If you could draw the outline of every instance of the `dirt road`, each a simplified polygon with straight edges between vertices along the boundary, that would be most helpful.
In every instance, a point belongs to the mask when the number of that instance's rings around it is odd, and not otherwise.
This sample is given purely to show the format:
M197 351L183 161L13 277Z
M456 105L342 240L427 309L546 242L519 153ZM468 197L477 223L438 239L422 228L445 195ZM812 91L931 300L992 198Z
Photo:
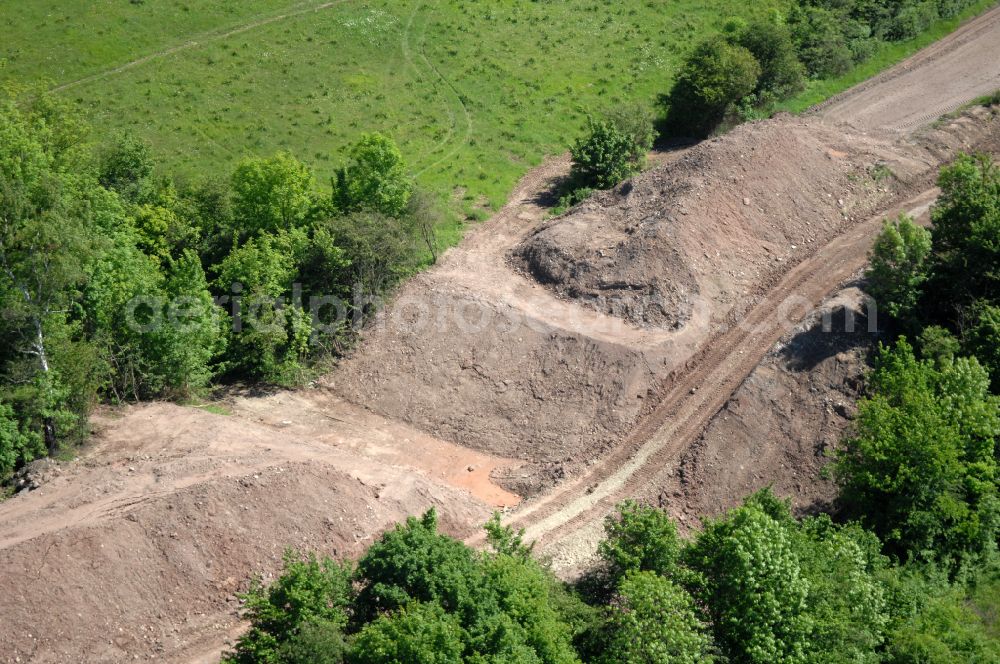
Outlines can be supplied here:
M508 521L512 526L525 528L528 538L540 542L542 551L552 555L558 569L571 570L590 557L601 534L600 522L619 500L641 494L646 484L672 462L699 436L711 419L778 340L798 323L843 281L864 267L868 250L884 218L903 212L924 219L939 190L928 188L908 200L851 228L795 267L731 329L709 339L684 372L672 379L662 400L618 448L584 474L519 509ZM880 76L850 90L813 110L825 120L879 132L912 133L974 98L1000 88L1000 7L996 7Z
M141 657L173 662L210 661L240 628L233 595L252 572L277 570L282 549L288 545L352 555L389 523L434 504L456 534L465 535L495 507L515 504L520 488L495 484L498 476L540 459L556 487L510 512L509 522L526 530L563 569L571 570L592 552L604 515L623 497L637 495L690 445L777 340L863 263L881 218L901 210L922 215L937 194L927 181L890 210L852 222L847 183L868 177L856 167L884 157L900 170L925 168L939 158L916 145L895 152L882 137L847 158L849 132L820 126L829 135L806 144L813 168L799 180L769 181L759 173L767 146L737 137L718 152L721 162L694 175L688 197L692 219L703 209L723 219L733 234L796 214L832 224L816 230L789 223L759 242L775 252L762 262L754 235L737 236L732 252L757 253L711 292L754 302L733 325L699 312L678 331L636 326L554 293L511 268L508 253L546 218L552 184L569 171L566 158L551 160L525 178L507 206L446 255L438 266L407 283L400 297L426 301L437 295L464 315L467 308L520 319L516 333L475 329L376 331L354 358L328 377L329 389L231 398L231 418L158 403L101 419L102 434L79 461L64 466L40 488L0 504L0 661L119 661ZM874 133L906 132L978 94L999 60L996 9L881 78L849 92L817 112L833 124L849 120ZM711 277L726 260L701 236L690 240L697 269ZM816 134L818 122L793 119L744 132ZM942 82L929 93L913 86L917 79ZM878 113L865 110L885 98L897 100ZM800 171L806 159L793 150L788 159ZM738 285L756 281L759 290L747 296ZM651 205L622 195L622 206ZM786 274L764 281L765 268Z
M551 551L578 530L601 520L620 500L640 494L648 482L672 462L700 434L709 421L780 338L800 323L833 289L864 266L868 250L885 217L904 212L915 217L925 215L939 192L933 187L889 211L856 226L792 269L781 282L742 319L739 324L711 340L703 352L690 364L692 368L673 381L665 397L619 448L592 470L518 511L510 524L525 528L528 539L544 542L542 550ZM571 567L578 560L566 554L560 562ZM596 542L580 542L581 554L589 551Z
M850 124L858 128L907 132L926 124L972 100L1000 89L1000 6L996 6L951 34L883 73L819 105L814 112L831 122Z

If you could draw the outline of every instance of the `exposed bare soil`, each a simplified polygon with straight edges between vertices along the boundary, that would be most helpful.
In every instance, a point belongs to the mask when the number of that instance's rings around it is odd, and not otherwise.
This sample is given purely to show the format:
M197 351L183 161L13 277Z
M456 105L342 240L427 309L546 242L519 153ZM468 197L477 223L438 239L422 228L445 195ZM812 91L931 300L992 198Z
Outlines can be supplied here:
M670 377L660 403L632 430L625 442L581 476L521 508L511 522L527 527L528 535L543 542L542 550L550 554L558 566L571 574L591 559L601 532L601 521L619 500L649 493L651 487L672 484L662 478L677 471L682 458L750 373L787 332L806 318L831 290L830 286L845 282L865 267L867 253L884 217L904 212L927 223L929 209L939 192L933 186L933 170L901 187L903 191L917 192L879 214L852 226L788 272L727 329L724 325L681 374ZM905 145L923 145L928 151L943 157L949 143L958 148L971 134L979 137L971 146L997 154L1000 149L1000 136L996 112L977 108L952 125L926 130ZM731 496L708 513L720 511L742 498L740 485L748 482L731 482L734 470L723 465L716 476L700 485L711 489L712 482L721 482ZM750 469L764 485L786 481L790 472L785 464L766 465L766 455ZM754 446L753 438L739 438L729 441L733 447ZM808 476L808 463L798 469L814 482L819 475ZM674 512L683 518L685 511L682 502ZM966 137L956 142L957 134Z
M236 398L234 405L243 416L223 416L167 404L152 404L98 416L95 443L75 462L44 465L32 480L41 486L0 503L0 661L65 662L118 662L136 659L187 661L202 655L216 661L224 637L239 628L235 592L244 589L250 574L279 569L282 551L288 546L346 556L359 554L384 528L414 513L436 506L448 531L462 537L477 529L495 506L518 499L488 482L488 473L504 461L440 441L317 394L307 392L248 400ZM285 420L273 422L270 415L280 410ZM403 459L407 444L417 451Z
M828 122L846 124L863 129L908 132L932 122L939 117L955 110L967 102L1000 89L1000 6L996 6L947 37L929 46L896 66L816 107L814 113Z
M984 111L910 142L830 128L815 120L784 117L743 127L677 155L615 191L603 193L561 217L546 221L538 199L565 168L551 165L523 183L511 205L444 257L440 265L408 283L355 354L324 380L335 393L389 418L402 420L442 438L529 462L506 487L530 494L550 486L555 479L576 475L618 446L664 393L665 381L685 372L709 341L733 325L793 267L878 211L927 187L941 157L980 141L996 127ZM532 279L537 255L549 260L545 285ZM600 283L605 273L628 274L628 288ZM863 262L868 236L864 230L850 249ZM664 302L681 303L680 313L670 318ZM768 306L784 306L793 289ZM819 286L822 297L832 285L828 280Z
M734 504L748 491L771 482L804 510L830 499L830 487L818 477L822 454L846 427L868 337L820 336L804 320L811 309L859 271L883 215L903 211L924 215L934 198L933 171L957 150L977 146L998 150L998 118L979 110L939 128L913 135L907 117L885 116L884 126L833 127L840 118L833 109L817 118L781 118L744 127L690 150L660 157L664 163L619 190L601 195L561 218L546 220L551 190L569 169L566 158L552 160L527 176L504 209L400 292L353 356L314 389L260 396L233 394L226 401L231 417L157 403L98 416L98 435L78 460L38 469L35 488L0 504L0 661L212 661L241 627L234 594L252 571L276 572L282 550L288 545L353 556L393 521L436 505L449 532L469 539L492 509L534 496L511 513L510 522L527 528L563 570L574 570L592 553L603 516L624 496L647 496L690 522ZM953 39L978 49L940 44L905 66L930 80L968 78L969 85L947 88L948 108L976 95L982 53L995 46L995 10ZM838 104L874 90L917 108L927 97L899 75L846 95Z
M644 499L669 509L690 526L739 504L747 494L771 486L776 494L790 498L796 511L807 513L831 509L836 493L833 482L821 472L849 427L863 384L863 377L878 338L884 332L877 329L877 314L868 319L869 307L860 288L852 285L828 300L775 346L745 380L689 448L684 451L675 467L666 469L644 490Z

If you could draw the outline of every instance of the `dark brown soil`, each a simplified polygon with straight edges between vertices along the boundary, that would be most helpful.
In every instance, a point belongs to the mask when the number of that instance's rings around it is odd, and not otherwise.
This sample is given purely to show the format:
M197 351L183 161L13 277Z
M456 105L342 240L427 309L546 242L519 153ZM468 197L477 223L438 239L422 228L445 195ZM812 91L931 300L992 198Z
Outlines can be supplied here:
M801 514L832 510L837 489L824 472L831 456L848 430L863 384L863 376L879 332L870 328L860 290L851 288L840 293L790 335L786 336L748 377L680 460L676 470L669 471L650 487L645 498L670 510L692 525L705 517L714 516L740 503L746 495L769 486L779 496L789 498Z

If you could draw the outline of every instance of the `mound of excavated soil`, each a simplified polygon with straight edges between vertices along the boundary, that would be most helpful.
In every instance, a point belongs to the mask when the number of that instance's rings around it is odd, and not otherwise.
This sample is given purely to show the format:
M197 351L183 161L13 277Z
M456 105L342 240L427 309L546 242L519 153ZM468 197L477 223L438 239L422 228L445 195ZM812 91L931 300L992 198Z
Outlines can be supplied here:
M899 142L896 136L874 136L826 126L818 120L783 117L738 127L729 134L694 147L678 159L648 171L612 191L599 193L568 213L542 224L512 251L513 263L545 286L584 305L637 324L678 328L689 320L696 302L707 305L718 319L850 223L871 214L890 198L893 188L936 166L939 156L970 138L960 124L942 131L919 146Z
M653 213L656 200L680 195L691 186L688 182L666 181L656 182L665 188L657 192L646 191L639 195L652 194L645 209L636 211L633 219L615 219L607 208L615 209L615 197L627 197L635 187L645 184L637 181L628 184L613 194L602 194L585 203L572 214L556 223L544 226L522 243L515 253L525 267L539 282L605 313L624 318L632 322L679 327L690 319L693 305L692 296L698 292L698 286L689 265L677 249L676 219L666 206ZM692 165L688 158L683 158L676 170Z
M776 495L791 499L795 509L803 514L830 509L837 492L833 482L822 471L850 425L877 334L870 329L862 292L853 286L837 294L778 344L749 376L677 464L650 486L646 497L680 516L690 525L738 505L747 494L771 486Z
M995 131L997 122L967 117L911 142L892 136L849 134L816 121L785 117L746 126L696 147L612 192L602 192L561 218L547 220L538 202L552 182L527 180L504 211L479 228L432 269L407 283L382 319L368 329L363 344L324 381L336 394L386 417L400 419L438 437L529 463L527 467L501 474L505 486L525 496L577 472L618 444L655 400L665 377L676 371L772 287L790 269L840 233L904 196L928 188L941 159ZM553 181L566 172L565 164L549 175ZM545 286L532 278L541 273Z
M92 448L77 461L60 465L59 472L35 473L35 487L0 504L0 662L217 661L222 642L240 631L238 591L245 590L251 574L271 575L279 570L286 546L344 557L358 555L381 531L410 515L436 506L445 529L464 537L489 518L490 508L465 492L437 484L415 469L394 467L300 436L293 426L287 430L164 404L154 404L128 410L122 418L105 420Z

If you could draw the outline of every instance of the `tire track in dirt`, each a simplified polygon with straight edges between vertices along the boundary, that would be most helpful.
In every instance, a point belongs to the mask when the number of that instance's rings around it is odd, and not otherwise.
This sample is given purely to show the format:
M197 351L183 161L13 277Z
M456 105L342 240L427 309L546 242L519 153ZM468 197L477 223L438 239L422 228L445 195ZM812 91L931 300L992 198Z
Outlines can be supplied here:
M448 88L460 107L465 120L465 127L464 136L461 141L456 141L454 147L435 161L414 174L414 177L418 177L428 171L451 159L470 140L473 130L473 122L471 114L462 95L451 81L444 76L439 69L426 55L426 21L425 21L419 44L419 56L444 86ZM438 150L442 149L448 143L444 142L430 152L431 156ZM453 130L457 123L453 111L449 111L452 115ZM453 135L450 131L449 138Z
M978 97L1000 89L1000 3L960 27L949 35L878 75L815 106L810 112L833 122L841 122L865 128L908 132L958 108Z
M853 227L789 271L770 292L751 309L742 321L708 341L700 354L689 362L685 373L671 381L665 397L609 458L578 479L518 511L510 522L512 526L525 528L528 539L545 541L548 546L611 511L618 502L635 493L678 457L679 452L694 440L779 339L808 315L834 287L861 269L867 261L867 252L884 218L904 212L916 216L924 215L939 192L932 187L888 211Z
M791 269L747 313L741 321L707 340L698 354L666 381L663 398L611 454L583 474L512 513L505 522L516 528L524 528L527 539L540 542L547 551L576 537L588 540L601 533L597 524L623 499L634 494L678 457L678 453L692 443L782 335L804 319L833 289L866 265L868 250L884 219L905 212L916 217L926 214L939 192L929 187L897 206L852 227ZM880 96L901 78L936 66L945 58L963 48L965 70L979 65L977 56L968 57L973 45L986 40L994 47L992 36L1000 27L1000 5L963 26L960 30L918 53L886 73L843 94L812 111L837 121L838 109L855 104L858 97L876 90ZM966 89L946 100L930 99L918 90L913 99L925 110L917 117L891 117L877 129L909 132L978 95ZM955 76L954 62L948 62L935 75ZM580 548L590 550L596 542L583 541ZM799 305L798 311L784 308L790 301ZM481 541L480 535L469 541Z

